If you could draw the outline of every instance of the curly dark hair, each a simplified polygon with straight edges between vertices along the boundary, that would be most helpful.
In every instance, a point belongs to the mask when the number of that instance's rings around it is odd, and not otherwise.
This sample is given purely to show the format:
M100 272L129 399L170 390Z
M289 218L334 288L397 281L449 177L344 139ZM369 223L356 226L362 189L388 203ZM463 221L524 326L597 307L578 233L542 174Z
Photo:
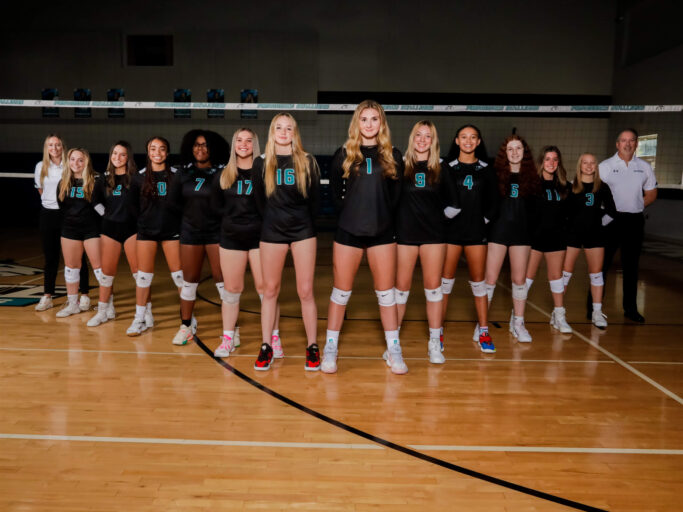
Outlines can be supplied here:
M507 146L510 141L517 140L521 142L523 146L523 158L520 165L519 180L519 192L522 197L527 197L536 195L541 192L541 186L531 150L525 139L518 135L512 134L505 138L503 142L499 148L494 161L494 168L497 173L499 192L502 197L508 196L510 192L510 176L511 172L506 150Z
M194 163L193 148L196 139L201 136L205 138L210 161L213 166L226 165L230 155L230 144L219 134L212 131L201 129L193 129L186 133L182 139L180 151L181 164L184 165Z

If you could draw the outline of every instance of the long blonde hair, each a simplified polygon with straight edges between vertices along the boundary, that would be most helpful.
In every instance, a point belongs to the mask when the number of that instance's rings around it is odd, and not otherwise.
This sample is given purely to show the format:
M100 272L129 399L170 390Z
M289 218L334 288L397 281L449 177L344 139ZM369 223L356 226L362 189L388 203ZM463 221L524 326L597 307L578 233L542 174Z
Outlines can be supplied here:
M42 164L39 182L42 186L45 178L47 177L49 168L51 161L49 154L48 147L48 143L49 139L53 138L57 138L60 142L62 146L62 160L61 165L63 169L66 167L66 157L67 149L65 145L64 141L57 133L52 133L48 134L44 141L43 152Z
M292 159L294 167L296 181L299 192L305 197L307 197L307 189L312 179L311 175L315 174L317 179L318 170L316 162L314 158L309 159L309 154L304 151L302 144L299 130L296 121L292 115L288 113L278 113L272 120L270 126L265 151L264 182L267 196L269 197L276 191L276 176L277 160L275 138L275 128L277 120L282 117L288 118L293 123L292 138Z
M431 141L427 163L428 171L427 181L431 184L439 181L441 169L440 158L440 146L438 138L438 134L435 126L431 121L425 120L417 122L412 129L409 138L407 149L405 155L405 171L404 176L410 179L414 179L415 169L417 162L417 153L414 148L416 134L420 127L425 126L430 129Z
M230 188L237 178L238 174L237 159L237 155L235 149L236 140L239 133L245 131L251 134L253 138L253 142L252 163L253 163L254 158L260 154L260 149L258 137L254 131L249 128L243 127L234 132L231 143L229 160L222 172L220 178L220 185L223 190Z
M348 138L345 144L346 156L342 166L344 172L342 178L348 178L352 172L357 173L360 165L364 159L360 148L362 140L360 129L360 117L362 112L367 109L374 109L379 113L380 119L380 127L377 136L379 161L383 169L383 173L384 177L390 177L395 179L397 177L396 166L397 164L393 157L393 148L391 142L391 136L385 113L381 105L373 100L364 100L356 108L349 126L348 133Z
M67 195L72 184L73 174L69 164L70 156L75 152L80 152L84 155L85 161L85 166L82 175L84 196L87 201L91 201L94 186L95 174L89 152L83 148L72 148L68 152L59 187L59 198L62 202Z
M597 159L594 154L590 153L584 153L579 156L577 161L576 170L576 175L572 185L572 192L576 193L580 193L583 189L582 180L581 161L583 157L587 156L591 156L595 159L596 163L596 168L594 173L593 188L592 192L595 193L599 190L602 183L600 176L599 171L597 164Z

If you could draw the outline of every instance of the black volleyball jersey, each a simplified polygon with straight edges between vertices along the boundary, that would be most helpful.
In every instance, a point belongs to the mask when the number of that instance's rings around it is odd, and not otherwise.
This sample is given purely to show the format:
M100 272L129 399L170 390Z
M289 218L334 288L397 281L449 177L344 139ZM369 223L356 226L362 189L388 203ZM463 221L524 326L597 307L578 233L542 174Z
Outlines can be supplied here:
M97 193L99 202L104 205L104 212L103 219L110 222L125 223L129 223L134 221L131 211L131 206L130 202L131 198L130 189L132 178L125 175L118 175L114 174L114 185L112 189L108 191L107 182L109 173L105 172L101 179L96 181Z
M522 245L530 244L534 211L536 198L532 196L523 196L520 192L519 173L510 173L510 184L506 196L497 195L498 206L495 218L491 224L490 240L497 243L503 240L511 240Z
M221 239L235 239L235 240L256 238L260 236L262 225L261 217L256 202L254 192L253 169L238 169L238 176L230 188L223 190L220 184L220 172L214 180L211 189L211 207L221 223Z
M312 155L308 155L308 163L311 174L306 197L301 194L298 187L293 162L291 155L278 155L277 159L275 192L269 197L266 196L264 177L265 167L265 154L254 159L253 172L254 192L257 206L262 218L261 240L266 242L285 243L310 238L316 235L314 220L319 208L319 169L317 163Z
M567 199L568 204L569 226L569 232L578 234L599 231L602 227L602 217L606 214L613 218L616 216L616 207L609 186L603 183L595 194L593 191L594 183L582 183L583 187L582 191L578 193L571 192Z
M400 201L397 213L396 231L398 243L416 244L433 243L444 243L446 220L443 209L452 203L449 197L449 188L446 181L447 175L445 171L447 165L441 161L441 170L438 182L429 183L427 161L420 161L415 164L414 177L403 176L401 183Z
M355 236L375 236L388 232L394 231L394 219L400 195L403 172L403 160L399 150L393 148L393 157L396 164L396 179L384 177L377 146L360 146L363 159L357 171L352 170L347 180L342 178L344 172L342 167L346 154L345 148L339 148L333 158L330 170L330 185L339 217L338 227Z
M83 184L83 179L72 178L68 191L63 199L59 199L59 187L57 191L59 209L63 212L63 224L69 226L86 226L96 224L100 221L100 216L94 209L95 205L101 202L98 192L100 178L95 174L93 192L90 200L86 199Z
M448 175L448 183L451 190L451 195L454 199L454 205L461 210L459 214L447 222L448 238L452 240L473 241L485 240L488 230L485 218L489 221L493 219L497 206L497 177L495 171L484 162L479 161L469 164L460 162L456 159L449 163L444 170Z
M567 199L569 190L569 186L563 186L553 180L549 180L541 179L541 186L542 189L540 195L536 199L536 210L534 214L534 223L533 240L541 240L545 238L552 239L556 239L559 234L566 233L567 229L568 213L568 203Z
M187 164L178 171L170 187L169 205L181 216L180 230L182 235L186 235L196 238L205 238L217 235L220 228L220 219L212 212L210 202L212 185L215 177L220 174L222 167L199 168L194 164Z
M178 212L171 204L169 200L170 189L177 170L172 166L168 172L160 171L149 171L144 168L133 177L129 192L131 196L130 201L133 215L137 220L138 233L153 237L161 235L167 236L179 234L180 216ZM151 172L152 180L152 194L148 196L143 195L143 189L147 172Z

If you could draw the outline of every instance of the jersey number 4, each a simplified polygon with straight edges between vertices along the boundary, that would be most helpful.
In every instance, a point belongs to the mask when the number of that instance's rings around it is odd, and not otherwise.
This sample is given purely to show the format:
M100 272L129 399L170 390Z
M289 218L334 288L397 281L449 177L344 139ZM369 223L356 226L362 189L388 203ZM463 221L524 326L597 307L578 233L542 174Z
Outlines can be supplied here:
M464 180L463 183L464 186L467 187L468 190L472 190L473 186L473 179L472 175L467 175Z
M284 185L294 185L296 181L295 178L295 173L294 169L288 168L284 170ZM283 173L282 169L277 169L276 179L277 185L282 185L282 179Z
M244 194L247 195L251 195L252 191L252 184L251 180L239 180L237 183L237 194L240 195ZM243 188L243 183L246 184L246 192L243 191L244 187Z

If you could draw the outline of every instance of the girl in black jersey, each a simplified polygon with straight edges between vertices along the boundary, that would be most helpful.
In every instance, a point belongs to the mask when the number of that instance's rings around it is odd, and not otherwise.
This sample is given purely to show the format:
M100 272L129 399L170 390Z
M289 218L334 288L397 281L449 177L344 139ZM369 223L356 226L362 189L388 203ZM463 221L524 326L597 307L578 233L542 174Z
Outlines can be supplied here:
M67 291L67 304L57 313L56 317L67 317L81 312L78 302L78 287L83 251L85 251L99 282L101 275L101 257L99 240L100 216L95 210L95 206L99 201L95 194L97 177L93 169L89 153L84 148L74 148L67 153L67 160L58 189L59 208L63 211L63 219L61 240L62 252L65 264L64 273Z
M602 312L602 300L604 284L602 272L606 239L603 226L609 223L616 215L616 207L609 187L600 180L596 156L586 152L578 158L576 175L568 201L569 219L568 245L563 267L563 280L565 288L568 284L581 249L583 246L588 266L592 299L592 323L601 328L607 327L606 317Z
M183 278L180 265L179 242L180 218L168 200L168 195L176 169L170 166L166 160L171 147L165 138L157 136L148 140L146 145L147 153L147 165L132 180L130 192L131 196L131 206L137 219L137 233L136 250L138 265L136 281L136 312L132 323L126 332L130 336L136 336L154 325L151 309L150 288L154 273L154 263L158 244L161 244L173 281L180 292L183 282Z
M518 135L514 134L507 137L500 146L495 159L494 166L498 180L498 209L496 218L492 221L489 238L486 272L486 286L489 305L506 255L509 251L513 309L509 326L510 332L519 342L531 342L532 338L524 324L524 314L527 296L526 273L531 247L531 225L536 197L541 192L540 183L531 151L526 141Z
M250 128L241 128L234 133L231 146L230 159L225 167L213 182L211 201L212 208L218 215L221 222L219 255L225 287L223 292L221 305L223 325L223 333L219 347L214 352L215 357L228 357L240 343L237 324L240 297L244 287L244 277L248 261L259 298L263 298L263 281L259 245L262 223L253 192L254 188L253 164L255 156L260 153L258 136ZM279 348L279 353L274 353L274 357L283 357L282 350L279 338L279 303L276 308L274 327L271 336L271 347Z
M449 162L446 171L457 209L446 213L451 218L447 227L447 250L443 273L443 318L446 317L449 295L452 289L457 264L463 251L467 259L470 277L470 284L474 298L478 318L477 339L481 351L487 353L495 353L495 347L488 331L487 314L487 294L484 280L487 251L487 225L495 213L497 194L495 172L481 159L477 151L482 141L481 134L478 128L472 125L465 125L456 132L454 140L459 149L457 158Z
M53 296L55 292L56 280L61 250L62 212L59 208L58 199L58 188L64 170L67 164L66 158L67 148L62 138L56 134L50 134L44 139L43 150L43 159L36 164L34 172L34 185L40 196L41 203L39 229L45 262L44 267L44 294L36 306L36 311L44 311L53 307ZM86 311L90 308L88 268L85 252L81 264L80 284L79 288L82 294L79 303L80 311Z
M131 215L130 196L130 186L132 178L137 172L132 149L127 141L118 141L112 147L109 154L109 161L103 179L97 179L99 197L102 201L104 208L101 230L102 275L100 280L98 312L86 324L91 327L97 326L115 317L112 288L117 269L122 247L123 247L132 273L135 279L137 273L136 238L137 227L135 218Z
M317 241L314 220L318 208L319 194L319 170L315 158L304 151L296 121L290 114L282 113L275 116L270 125L265 154L255 159L253 168L254 190L256 202L263 219L260 242L260 252L264 286L261 313L263 343L254 367L258 370L267 370L270 366L275 350L282 350L278 339L272 337L277 314L277 301L280 289L285 259L290 246L295 269L297 289L301 304L303 321L307 337L305 370L318 371L320 363L319 350L316 343L317 327L317 310L313 293L313 287Z
M180 237L180 259L183 281L180 297L181 326L171 342L175 345L184 345L193 340L196 324L193 313L197 289L205 256L208 257L209 264L214 281L221 297L224 287L218 250L220 220L213 215L210 206L210 199L212 184L227 158L227 142L218 134L203 130L192 130L185 135L181 144L181 157L184 164L174 178L169 200L174 208L181 214Z
M537 162L538 175L541 179L542 190L536 201L535 224L532 235L532 247L527 268L527 289L533 282L541 260L545 256L549 283L553 298L554 306L550 322L552 327L566 334L571 333L572 329L567 322L565 309L563 305L564 291L562 271L567 245L567 198L569 189L560 151L556 146L547 146L542 149Z
M397 261L396 294L398 325L401 325L405 312L414 269L418 256L421 262L429 330L428 352L430 363L443 364L446 360L441 352L440 335L440 328L442 324L442 305L441 270L443 266L446 252L444 208L450 204L448 191L442 168L437 130L431 121L418 121L411 131L405 157L405 170L402 181L401 201L397 213Z
M396 275L396 249L394 221L399 198L403 166L401 153L391 145L390 132L383 109L376 101L366 100L358 105L351 120L345 145L336 152L330 169L330 183L339 218L333 249L334 284L330 300L326 341L321 368L324 373L337 372L337 349L339 332L343 322L346 305L351 294L352 285L365 249L380 307L380 314L388 350L382 355L393 373L404 374L408 369L402 357L398 328L398 320L394 288Z

